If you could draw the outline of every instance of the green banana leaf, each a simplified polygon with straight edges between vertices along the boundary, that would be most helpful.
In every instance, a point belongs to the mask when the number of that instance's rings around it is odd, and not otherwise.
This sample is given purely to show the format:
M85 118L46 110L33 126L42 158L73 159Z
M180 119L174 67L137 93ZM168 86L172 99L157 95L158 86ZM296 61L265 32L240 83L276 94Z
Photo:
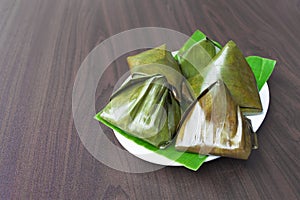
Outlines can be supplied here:
M131 73L142 73L150 75L157 74L161 74L165 76L170 84L175 87L174 93L176 98L181 102L182 95L181 90L182 92L182 83L183 77L180 70L179 66L174 58L170 52L166 49L166 45L160 45L162 46L142 52L133 56L126 57Z
M259 90L261 90L261 89L267 80L268 80L272 73L276 64L276 61L274 60L269 59L260 57L258 56L247 56L246 59L252 70L255 76L257 84Z
M164 43L163 45L140 53L132 56L127 57L127 61L130 69L132 70L134 67L143 65L147 64L151 64L156 63L168 66L179 72L180 72L180 69L176 61L172 55L170 51L168 51L166 46Z
M201 40L200 42L196 43L192 46L180 56L180 65L182 73L185 77L187 79L191 78L199 74L201 74L202 71L209 63L216 54L216 49L214 44L209 40L205 38L205 39Z
M251 152L252 144L252 132L251 125L243 115L238 104L236 104L223 81L218 80L201 93L200 95L193 103L182 118L179 127L175 146L176 150L198 153L202 155L214 155L234 158L243 159L248 159Z
M165 149L161 149L154 146L145 141L133 136L108 122L101 117L101 112L95 116L95 119L99 121L105 125L116 131L128 139L141 146L153 152L163 156L180 164L186 168L195 171L197 171L204 162L207 157L206 155L201 155L193 153L185 152L180 152L175 149L175 143L173 142L167 147Z
M185 43L180 49L177 54L176 54L174 58L180 63L179 58L180 60L179 55L181 55L185 52L191 47L195 44L201 41L202 40L206 39L207 37L204 33L199 30L196 30L192 35ZM217 42L212 40L211 40L214 44L214 45L220 49L223 47Z
M162 45L162 46L142 52L133 56L128 56L127 60L131 73L141 73L151 75L156 74L160 74L164 75L172 86L172 91L175 97L180 103L181 109L183 113L187 108L193 101L195 98L195 96L187 81L182 74L178 64L170 52L166 50L166 45Z
M115 126L134 136L139 138L159 148L163 148L170 143L175 135L177 126L181 116L180 106L170 90L170 86L165 77L159 74L155 75L133 74L111 97L110 101L101 112L100 117Z
M208 87L213 83L219 79L223 80L230 92L233 98L240 107L244 114L254 114L262 112L262 105L260 99L255 77L250 67L247 62L242 53L237 46L233 41L229 41L215 57L211 61L209 65L205 68L204 77L205 77L201 86L201 91Z
M216 54L216 49L221 49L222 47L218 42L208 39L206 35L197 29L190 38L186 42L183 46L178 52L175 56L175 59L179 62L182 73L185 77L190 85L194 96L198 96L200 94L200 90L199 85L201 86L203 79L203 73L202 71Z
M187 80L190 85L190 86L192 89L194 96L199 96L201 91L201 87L203 83L204 80L203 75L199 74L196 75L192 77Z

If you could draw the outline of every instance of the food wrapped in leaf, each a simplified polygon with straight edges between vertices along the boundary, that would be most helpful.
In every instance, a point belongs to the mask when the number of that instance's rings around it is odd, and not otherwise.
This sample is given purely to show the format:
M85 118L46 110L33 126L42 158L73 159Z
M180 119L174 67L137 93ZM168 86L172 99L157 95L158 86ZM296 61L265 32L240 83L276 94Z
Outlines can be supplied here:
M201 86L201 92L205 89L210 85L219 79L223 80L230 92L233 98L240 107L244 114L254 114L258 113L262 111L262 105L260 99L255 77L250 67L244 57L242 53L237 46L233 41L229 41L218 54L214 57L210 63L204 70L204 78L203 82Z
M200 95L201 91L201 89L203 82L204 79L202 75L200 74L195 75L197 76L192 77L187 80L190 85L191 88L193 92L194 96L196 96L196 97Z
M133 56L129 56L127 59L127 60L130 70L132 70L132 72L136 72L132 69L134 69L134 67L143 65L152 64L156 63L168 66L179 72L180 72L180 69L176 61L173 57L171 53L171 52L166 49L166 45L165 44L158 47L145 51Z
M111 96L111 100L101 112L100 117L107 122L129 134L139 138L157 147L163 148L172 140L175 134L177 126L181 117L180 106L170 89L170 86L165 76L158 74L153 75L137 74L134 74Z
M179 55L180 62L181 66L181 70L183 74L188 80L193 77L202 73L203 68L205 68L216 54L216 48L213 42L207 38L204 39L196 43L181 55ZM199 95L198 93L197 96Z
M173 57L171 53L166 49L166 45L163 45L156 48L148 50L136 55L127 57L127 60L129 67L132 73L141 73L149 75L157 74L161 74L165 76L170 84L172 85L172 91L174 94L176 99L181 103L182 111L186 111L185 110L195 98L195 97L181 72L179 67L176 61Z
M191 106L184 115L179 127L175 146L177 150L197 153L202 154L208 154L243 159L247 159L250 154L252 147L252 141L255 137L254 133L252 134L251 124L242 114L239 106L235 102L225 84L219 80L206 89Z

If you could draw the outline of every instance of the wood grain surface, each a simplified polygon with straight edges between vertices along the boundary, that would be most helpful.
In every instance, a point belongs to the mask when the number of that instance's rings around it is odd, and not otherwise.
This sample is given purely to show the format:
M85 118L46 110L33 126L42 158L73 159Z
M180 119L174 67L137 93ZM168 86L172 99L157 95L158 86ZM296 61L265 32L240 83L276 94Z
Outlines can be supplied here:
M300 91L300 41L300 0L254 0L250 1L234 0L217 0L213 1L197 0L182 1L177 0L27 0L0 0L0 199L300 199ZM248 161L223 158L204 164L196 173L181 167L166 167L160 170L142 174L126 173L111 169L94 158L84 147L77 133L72 116L72 90L77 71L88 53L104 40L120 32L134 28L147 26L168 28L190 35L198 28L208 35L224 44L230 39L234 40L246 55L258 55L278 60L276 68L269 81L271 99L269 111L265 121L258 132L260 148L252 154ZM106 104L115 84L127 69L124 55L111 65L100 82L95 95L98 110ZM103 127L111 140L115 140L110 130Z

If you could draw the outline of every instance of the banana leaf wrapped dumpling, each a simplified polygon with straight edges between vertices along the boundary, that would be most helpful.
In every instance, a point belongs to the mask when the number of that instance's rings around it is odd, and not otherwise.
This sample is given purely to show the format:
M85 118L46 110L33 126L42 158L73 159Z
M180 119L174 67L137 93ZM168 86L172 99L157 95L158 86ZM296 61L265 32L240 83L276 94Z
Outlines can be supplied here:
M195 98L189 85L182 74L179 66L177 62L172 55L170 51L167 50L166 45L161 45L161 46L148 50L132 56L127 57L127 60L131 73L141 73L149 75L160 74L164 75L172 87L172 91L176 98L182 105L182 111L184 111L188 106Z
M180 69L176 61L172 55L170 51L168 51L166 46L165 44L158 47L148 50L132 56L127 57L127 61L130 69L133 72L137 72L133 69L137 66L146 65L155 63L165 65L170 67L179 72L180 72Z
M189 79L199 74L202 74L203 69L205 68L216 54L216 48L213 42L207 38L204 39L196 43L184 52L183 53L179 53L180 64L181 70L184 76L188 79Z
M243 159L247 159L251 152L252 146L256 146L255 141L255 135L252 131L251 124L243 115L239 107L235 102L225 84L219 80L204 91L201 94L195 102L191 106L184 115L179 128L175 146L177 150L184 151L194 152L194 153L215 155L229 157Z
M111 100L107 105L100 113L100 117L110 124L120 129L129 134L139 138L157 147L162 148L169 144L174 137L181 115L180 106L170 89L171 87L164 76L159 74L151 75L139 74L135 73L111 96Z
M241 109L244 114L256 114L262 112L262 105L260 99L255 77L251 69L239 48L237 46L233 41L229 41L223 48L211 61L209 65L205 68L204 73L204 79L198 87L201 87L201 91L205 90L209 86L216 81L220 79L225 83L229 90L234 100L239 105Z
M180 64L180 66L182 73L190 84L193 93L196 97L200 94L201 86L203 81L204 71L203 71L212 59L216 54L216 48L213 42L207 38L205 38L196 43L186 50L178 53L178 57Z
M173 57L171 53L166 49L166 45L161 45L161 46L148 50L132 56L127 57L127 62L132 73L141 73L149 75L160 74L164 75L167 79L169 83L173 86L175 90L174 93L179 100L181 100L182 81L182 77L179 66L176 61Z

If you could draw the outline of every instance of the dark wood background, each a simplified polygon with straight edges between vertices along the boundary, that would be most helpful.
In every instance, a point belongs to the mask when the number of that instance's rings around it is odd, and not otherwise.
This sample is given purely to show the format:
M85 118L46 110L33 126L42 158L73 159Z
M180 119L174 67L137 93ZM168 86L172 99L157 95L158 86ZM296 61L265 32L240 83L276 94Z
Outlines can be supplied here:
M195 1L162 0L25 0L0 0L0 199L191 199L300 199L300 103L300 55L300 25L300 0L253 0L249 1L235 0ZM72 91L76 73L87 54L105 39L120 32L130 29L144 26L165 27L190 35L199 28L212 38L224 44L230 39L234 40L246 55L260 55L278 60L276 68L269 81L271 99L269 111L265 121L258 132L260 148L252 154L248 161L243 161L223 158L205 164L196 172L190 171L182 167L167 167L151 173L139 174L124 173L110 168L98 161L84 148L76 131L72 117ZM99 108L106 103L118 78L127 70L121 57L106 72L107 76L98 87L96 95L96 107ZM111 133L109 129L105 131Z

